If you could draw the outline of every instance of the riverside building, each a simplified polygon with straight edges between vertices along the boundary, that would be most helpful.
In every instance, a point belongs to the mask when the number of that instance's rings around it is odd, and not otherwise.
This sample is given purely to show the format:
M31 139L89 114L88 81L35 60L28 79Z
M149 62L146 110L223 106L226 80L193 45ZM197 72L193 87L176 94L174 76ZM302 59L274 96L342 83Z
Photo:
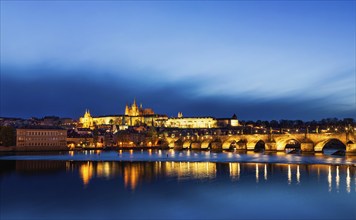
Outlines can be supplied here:
M16 129L16 146L19 147L35 149L52 149L67 148L67 143L66 139L67 137L67 130L59 128L45 128L36 127L32 128L22 128Z

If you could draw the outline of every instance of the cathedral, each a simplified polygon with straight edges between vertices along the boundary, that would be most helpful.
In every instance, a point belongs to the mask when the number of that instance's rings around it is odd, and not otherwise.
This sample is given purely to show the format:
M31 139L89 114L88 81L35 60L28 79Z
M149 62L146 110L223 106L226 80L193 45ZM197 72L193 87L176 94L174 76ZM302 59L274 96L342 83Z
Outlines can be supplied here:
M178 117L171 117L169 118L165 115L155 114L151 108L143 108L141 103L139 107L136 103L135 99L132 105L126 105L125 108L124 114L118 115L108 115L102 116L92 117L89 111L90 110L86 110L84 116L79 118L79 123L81 127L93 129L97 127L109 125L117 125L125 127L130 126L139 126L143 125L159 127L184 128L206 128L229 127L234 127L239 126L239 122L234 114L232 118L219 118L217 119L213 117L183 117L182 111L178 113Z
M169 118L165 115L161 115L155 114L151 108L143 108L141 103L140 108L136 103L135 99L132 105L126 105L124 114L116 115L108 115L102 116L92 117L89 111L90 110L86 110L84 116L79 119L80 126L84 128L89 128L93 129L95 126L108 125L112 125L135 126L141 125L156 126L160 126Z
M150 108L143 109L142 104L140 104L140 107L137 106L136 101L134 98L134 103L133 103L130 108L129 105L126 105L125 110L125 115L128 116L143 116L154 115L154 111Z

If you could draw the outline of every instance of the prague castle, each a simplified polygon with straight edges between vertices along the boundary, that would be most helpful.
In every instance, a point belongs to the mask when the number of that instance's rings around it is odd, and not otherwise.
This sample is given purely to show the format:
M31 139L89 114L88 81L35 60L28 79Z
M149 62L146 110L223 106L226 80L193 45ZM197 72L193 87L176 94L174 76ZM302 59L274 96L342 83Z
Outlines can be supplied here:
M239 125L236 115L231 118L223 118L217 119L213 117L183 117L183 113L179 112L177 117L168 118L166 115L156 114L154 112L151 108L143 108L141 103L139 107L138 107L135 99L133 103L134 104L125 106L125 111L123 115L111 115L92 117L88 109L86 110L84 116L79 118L79 122L82 128L93 128L97 126L109 125L130 126L137 126L144 125L158 127L186 128L206 128L229 127L234 127Z
M154 115L154 111L150 108L144 109L143 110L142 103L138 109L138 107L136 103L136 101L134 98L134 103L133 103L130 108L129 105L126 105L125 110L125 115L128 116L141 116Z
M83 128L93 128L96 126L109 125L130 126L134 126L145 125L158 127L163 126L163 122L169 118L165 115L155 114L153 110L149 108L143 109L142 104L138 107L135 99L133 105L126 105L125 109L125 113L122 115L109 115L93 117L88 110L86 110L84 116L79 118L79 122Z

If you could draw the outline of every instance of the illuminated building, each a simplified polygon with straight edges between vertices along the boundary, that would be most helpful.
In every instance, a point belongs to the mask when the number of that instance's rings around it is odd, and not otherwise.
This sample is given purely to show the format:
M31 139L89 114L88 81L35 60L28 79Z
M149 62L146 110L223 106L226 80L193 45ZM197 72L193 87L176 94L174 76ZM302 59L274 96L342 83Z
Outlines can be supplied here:
M93 124L93 119L89 111L90 110L86 110L84 116L79 119L80 123L81 123L83 128L89 128L93 127L94 123Z
M177 117L168 118L166 115L155 114L151 108L143 108L141 103L140 107L136 104L136 100L134 100L133 105L125 105L125 111L123 115L112 115L92 117L89 111L90 110L86 110L84 116L79 119L80 125L84 128L89 128L93 129L95 126L112 125L119 125L119 128L126 128L123 126L136 126L145 125L158 127L181 128L206 128L229 127L234 127L240 125L235 114L234 114L232 118L223 118L217 119L213 117L183 117L182 112L179 112Z
M143 109L142 105L142 103L138 109L138 107L136 103L136 101L134 98L134 103L133 103L130 108L127 104L126 106L125 109L125 115L128 116L132 117L137 116L143 116L154 115L154 111L153 110L149 108Z
M215 118L211 117L179 117L175 118L169 118L165 123L165 127L185 128L216 128L217 126L217 121Z
M165 127L186 128L207 128L228 127L234 127L239 125L236 115L234 114L232 118L222 118L217 119L213 117L183 117L183 116L182 112L178 112L178 117L174 118L170 118L165 121Z
M235 113L231 118L218 118L217 121L218 127L234 127L239 126L239 122Z
M82 128L94 128L95 126L110 125L120 125L119 128L128 128L124 126L136 126L143 125L154 126L159 127L157 126L162 126L163 123L168 117L164 115L155 114L153 110L149 108L143 109L142 104L138 107L135 99L132 105L125 105L125 111L124 115L111 115L92 117L89 111L90 110L86 110L84 116L79 118L79 122Z

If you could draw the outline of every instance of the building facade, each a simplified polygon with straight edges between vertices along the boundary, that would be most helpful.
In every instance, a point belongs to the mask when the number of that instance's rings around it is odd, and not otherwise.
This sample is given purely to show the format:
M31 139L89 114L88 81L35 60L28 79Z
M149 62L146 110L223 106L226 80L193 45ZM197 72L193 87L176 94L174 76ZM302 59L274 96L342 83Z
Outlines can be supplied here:
M155 114L153 110L150 108L149 108L144 109L140 103L140 107L137 106L135 98L134 101L132 105L131 106L127 105L125 107L125 116L133 117L138 116L146 116L153 115Z
M162 121L169 119L166 115L161 115L153 113L155 112L150 108L142 108L142 104L138 107L135 99L133 103L134 104L125 106L125 115L111 115L92 117L88 109L86 110L84 116L79 118L79 123L81 127L86 128L94 128L95 126L108 125L131 126L137 126L142 125L155 126L157 127L163 125Z
M62 147L64 148L67 147L67 142L66 140L67 136L67 132L65 129L43 128L21 128L16 130L17 135L16 140L16 146L19 147L43 148L49 148L47 149Z
M237 118L235 114L230 118L219 118L217 119L213 117L183 117L183 116L182 112L179 112L177 118L170 118L166 120L165 119L164 125L165 127L176 128L203 128L234 127L239 126L239 123Z
M92 117L89 111L90 110L86 110L84 116L79 119L80 126L84 128L92 128L105 125L119 125L120 129L123 126L137 126L144 125L157 127L180 128L206 128L229 127L234 127L239 126L239 123L235 114L234 114L232 118L225 118L217 119L213 117L183 117L182 112L179 112L177 117L168 118L166 115L155 114L151 108L143 108L141 103L140 107L136 104L136 100L134 100L133 105L125 105L125 111L124 115L112 115Z
M169 119L165 121L165 127L178 128L216 128L217 126L217 121L215 118L211 117L178 117L176 118L169 118Z

